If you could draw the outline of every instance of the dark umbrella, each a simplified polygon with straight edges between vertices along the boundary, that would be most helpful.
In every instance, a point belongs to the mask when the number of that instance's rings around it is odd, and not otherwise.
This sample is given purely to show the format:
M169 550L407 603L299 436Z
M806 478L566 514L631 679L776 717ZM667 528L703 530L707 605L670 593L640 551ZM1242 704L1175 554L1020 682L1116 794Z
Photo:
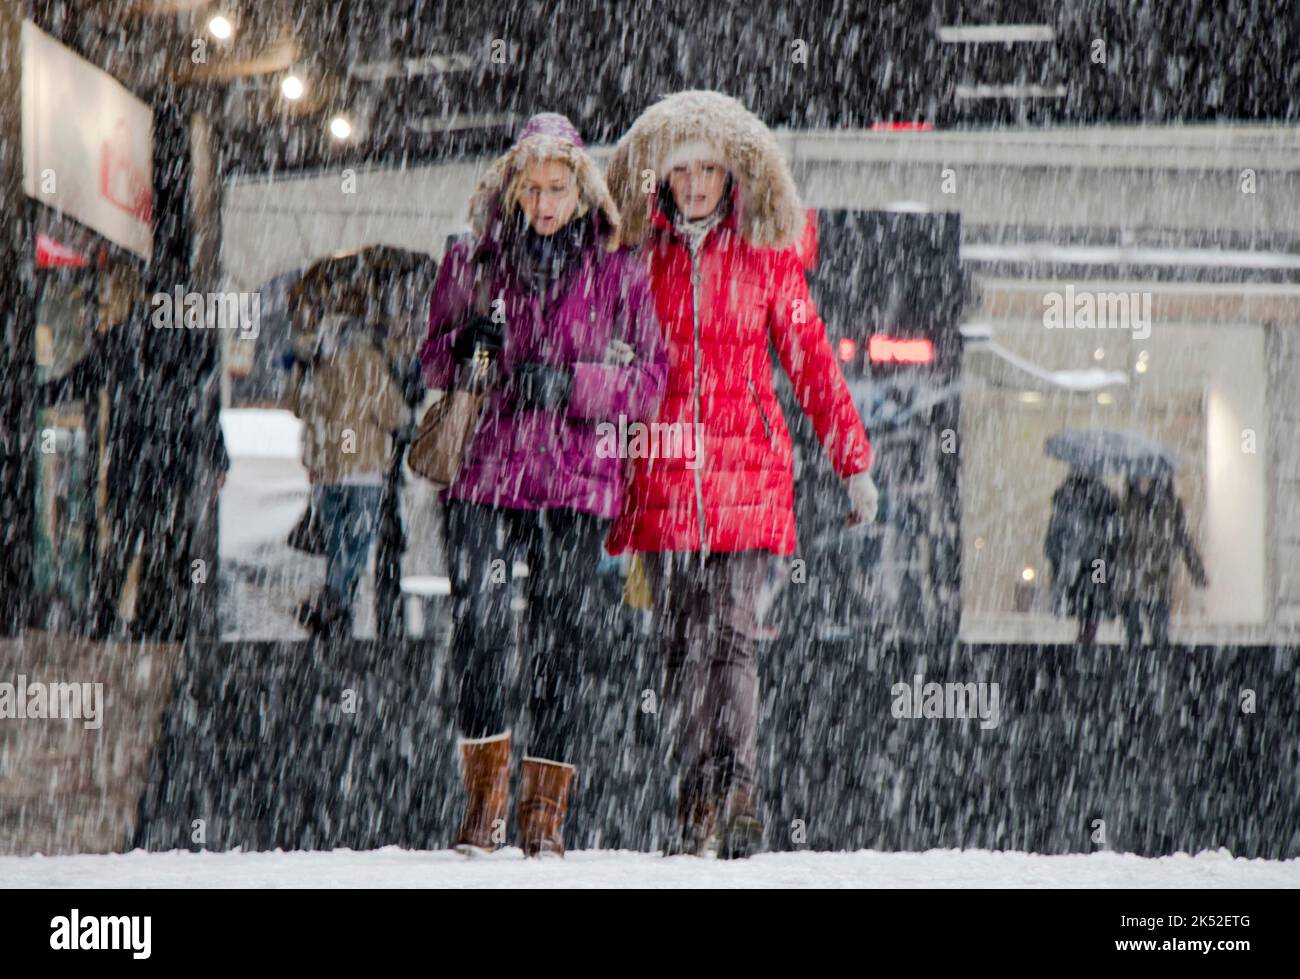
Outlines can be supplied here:
M304 270L296 283L289 290L290 303L305 302L319 304L328 308L330 298L360 288L376 294L396 276L423 275L431 286L438 265L430 255L386 245L370 245L354 251L335 254L318 260Z
M1094 429L1063 430L1046 439L1045 450L1047 455L1065 462L1074 468L1099 475L1118 473L1130 477L1149 477L1176 471L1180 464L1175 454L1164 444L1149 437L1129 432Z

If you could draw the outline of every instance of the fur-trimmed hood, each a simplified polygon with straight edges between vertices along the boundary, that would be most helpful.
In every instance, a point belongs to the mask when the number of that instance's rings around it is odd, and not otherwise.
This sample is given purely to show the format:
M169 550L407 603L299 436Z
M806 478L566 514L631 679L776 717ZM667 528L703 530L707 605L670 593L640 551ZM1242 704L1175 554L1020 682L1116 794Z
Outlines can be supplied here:
M607 246L611 251L618 246L619 211L597 166L585 150L575 130L563 117L545 114L531 119L512 148L496 159L483 174L469 202L469 223L476 237L482 240L491 237L501 219L502 198L512 179L532 162L548 159L566 160L577 176L580 198L579 206L594 209L602 220L602 232L608 235ZM578 221L584 212L578 212L573 219ZM546 125L536 125L537 120L546 120ZM563 125L552 122L562 119Z
M737 100L714 91L687 91L670 95L645 110L619 142L607 168L608 185L623 217L619 244L638 247L650 232L652 212L660 183L667 178L666 164L682 144L703 142L715 146L737 184L737 231L752 246L782 248L797 244L803 232L805 213L783 154L769 128ZM644 188L644 171L654 172L654 188L647 194Z

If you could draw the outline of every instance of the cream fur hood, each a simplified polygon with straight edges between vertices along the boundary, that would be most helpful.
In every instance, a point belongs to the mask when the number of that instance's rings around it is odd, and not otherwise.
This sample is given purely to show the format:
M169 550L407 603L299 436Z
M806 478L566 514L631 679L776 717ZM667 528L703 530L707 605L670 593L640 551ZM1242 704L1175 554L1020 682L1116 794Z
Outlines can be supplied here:
M803 231L805 214L788 167L773 134L761 120L733 98L713 91L687 91L670 95L645 110L619 142L607 168L608 187L622 215L621 245L640 246L650 230L650 214L656 188L667 177L665 165L679 145L704 141L716 147L738 186L738 229L746 241L757 247L785 248L797 243ZM645 173L653 171L651 193L645 193Z

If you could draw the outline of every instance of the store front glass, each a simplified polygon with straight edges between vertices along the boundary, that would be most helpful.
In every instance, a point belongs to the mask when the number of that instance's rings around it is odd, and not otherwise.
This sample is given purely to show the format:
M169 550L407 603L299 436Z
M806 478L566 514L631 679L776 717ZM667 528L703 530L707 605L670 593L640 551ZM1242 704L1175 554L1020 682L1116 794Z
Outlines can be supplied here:
M36 532L34 574L36 624L54 631L76 630L87 608L95 530L94 481L91 477L92 437L86 428L87 416L85 400L71 396L39 409L36 467ZM43 269L38 276L35 342L36 381L53 398L60 381L66 380L84 354L85 343L95 328L95 274L88 269Z
M1046 329L1041 315L984 318L977 324L991 339L968 344L964 369L962 428L963 637L971 641L1073 641L1075 617L1061 614L1048 541L1057 493L1076 467L1045 452L1047 440L1064 431L1127 432L1158 442L1177 461L1172 485L1184 512L1187 542L1203 563L1208 581L1201 588L1194 564L1180 545L1172 548L1167 590L1174 642L1193 642L1246 632L1265 622L1267 482L1265 325L1153 318L1147 337L1131 329ZM1130 477L1111 471L1101 478L1121 512L1140 511ZM1095 569L1116 600L1125 595L1117 554L1109 566ZM1122 637L1122 616L1104 617L1098 638L1109 642ZM1056 519L1087 522L1088 513L1066 513ZM1138 565L1147 579L1159 578L1146 563ZM1136 583L1138 588L1157 589L1155 580ZM1092 283L1100 291L1124 287Z
M67 259L62 264L37 270L37 311L34 347L38 436L35 441L35 535L31 626L49 631L82 635L99 635L112 628L112 614L130 606L131 565L117 574L106 558L130 542L115 541L108 475L121 413L136 409L120 396L135 361L126 321L139 310L139 270L120 258L93 269L88 262Z

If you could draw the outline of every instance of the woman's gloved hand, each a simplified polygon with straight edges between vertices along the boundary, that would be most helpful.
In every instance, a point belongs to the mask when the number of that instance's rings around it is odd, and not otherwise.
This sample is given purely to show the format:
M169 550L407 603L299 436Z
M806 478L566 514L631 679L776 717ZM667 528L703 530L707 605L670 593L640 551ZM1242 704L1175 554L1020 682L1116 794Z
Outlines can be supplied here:
M873 522L877 515L879 500L879 491L868 472L864 471L853 475L846 480L845 487L850 499L851 506L849 520L850 527Z
M571 393L573 382L573 373L567 368L532 362L517 365L511 376L511 387L514 393L516 405L522 408L553 410L564 407L567 403Z
M472 319L462 328L452 346L453 356L460 361L467 361L473 358L476 348L482 348L494 354L502 348L504 340L504 333L501 326L485 316L479 316Z

